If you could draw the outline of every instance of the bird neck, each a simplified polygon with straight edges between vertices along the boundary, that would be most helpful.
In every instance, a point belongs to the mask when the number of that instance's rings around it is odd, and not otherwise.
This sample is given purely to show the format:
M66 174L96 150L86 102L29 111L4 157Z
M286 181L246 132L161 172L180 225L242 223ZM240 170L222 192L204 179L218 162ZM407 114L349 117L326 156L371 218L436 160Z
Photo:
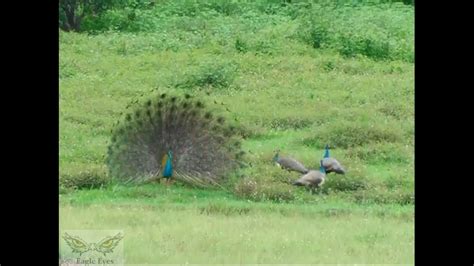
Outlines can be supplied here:
M320 172L324 174L326 174L326 171L324 167L322 166L320 166Z
M274 162L278 160L279 159L279 155L280 154L276 153L273 158L273 160Z
M329 158L330 157L329 150L328 148L325 149L324 158Z

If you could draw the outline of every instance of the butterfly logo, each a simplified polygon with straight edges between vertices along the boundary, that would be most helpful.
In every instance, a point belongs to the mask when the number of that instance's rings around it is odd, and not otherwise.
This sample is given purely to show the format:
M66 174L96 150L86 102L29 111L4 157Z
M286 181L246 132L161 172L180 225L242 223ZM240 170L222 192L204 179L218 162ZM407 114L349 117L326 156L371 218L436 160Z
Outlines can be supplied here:
M96 243L88 243L79 237L70 235L64 232L63 239L66 241L67 245L71 248L73 253L79 253L80 257L84 253L91 251L96 251L106 255L106 253L112 253L120 241L123 237L121 232L114 236L108 236Z

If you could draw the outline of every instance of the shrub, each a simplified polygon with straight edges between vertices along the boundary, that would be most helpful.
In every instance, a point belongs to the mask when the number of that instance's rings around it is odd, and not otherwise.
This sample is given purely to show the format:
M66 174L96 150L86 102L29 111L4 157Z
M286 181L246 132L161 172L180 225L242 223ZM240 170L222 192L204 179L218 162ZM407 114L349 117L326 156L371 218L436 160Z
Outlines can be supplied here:
M250 178L245 178L236 183L234 190L234 194L240 198L249 199L255 201L259 201L268 200L278 202L285 202L292 201L295 197L293 193L293 189L290 185L282 183L278 183L274 181L270 181L260 180L258 182L254 179Z
M356 191L366 189L369 187L369 183L368 179L360 175L354 175L354 173L349 173L351 174L342 175L328 174L325 182L322 188L322 193L339 192L337 191L347 192Z
M401 60L413 62L414 58L414 50L413 7L400 4L356 5L357 6L336 6L330 3L325 4L316 4L300 18L300 25L297 36L302 40L316 49L327 48L338 51L341 55L349 57L361 55L376 60Z
M209 61L205 61L186 75L183 81L176 84L176 87L181 88L190 89L198 87L199 88L208 87L221 89L224 88L228 88L232 83L236 76L237 66L233 64L224 62Z
M336 147L345 148L364 145L369 143L386 142L400 142L403 138L403 133L400 128L396 128L381 124L358 121L342 121L337 124L332 124L318 129L313 136L307 137L302 140L302 143L307 146L319 148L323 147L326 142Z
M360 146L348 149L346 155L351 158L355 158L372 164L382 163L400 163L407 164L411 162L411 158L410 154L413 153L405 147L400 144L388 143L381 144L376 144Z
M101 187L110 183L110 180L107 174L107 171L102 167L93 167L88 169L80 170L76 172L69 173L65 173L60 175L60 186L62 190L67 189L84 189L97 188Z
M306 128L312 125L312 121L308 119L303 119L291 117L286 117L288 118L280 118L274 119L269 122L267 126L273 129L280 130L294 129L296 130L304 128Z
M355 201L355 202L363 204L364 203L389 204L400 204L405 205L410 204L414 204L414 194L413 190L409 190L395 189L391 190L384 187L378 186L366 190L362 190L355 192L351 195Z

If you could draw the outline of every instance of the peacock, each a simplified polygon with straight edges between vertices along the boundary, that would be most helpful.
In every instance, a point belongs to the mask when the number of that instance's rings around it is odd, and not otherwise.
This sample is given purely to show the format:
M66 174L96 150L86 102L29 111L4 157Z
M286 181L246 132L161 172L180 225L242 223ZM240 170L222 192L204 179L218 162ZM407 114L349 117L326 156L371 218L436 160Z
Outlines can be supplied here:
M181 96L171 96L164 93L155 95L144 101L137 103L131 112L125 115L112 131L111 141L108 149L107 164L111 177L126 182L138 182L154 180L164 178L168 183L172 179L200 186L217 185L227 177L229 172L241 166L241 162L245 153L241 149L241 140L236 125L228 124L224 117L215 115L205 105L203 101L194 99L195 97L188 94Z
M301 163L295 159L288 157L283 157L279 155L280 150L276 150L275 152L276 152L273 158L273 162L274 162L280 167L289 171L295 171L304 174L308 173L308 169Z
M326 176L326 170L324 166L323 165L323 160L321 160L320 163L319 171L317 170L310 170L304 175L297 180L292 183L293 185L298 186L304 186L309 188L313 192L324 184Z
M322 165L323 165L326 171L326 173L329 173L334 172L340 174L345 174L346 171L345 170L339 162L334 158L330 157L329 149L329 145L327 144L326 143L324 157L322 161Z

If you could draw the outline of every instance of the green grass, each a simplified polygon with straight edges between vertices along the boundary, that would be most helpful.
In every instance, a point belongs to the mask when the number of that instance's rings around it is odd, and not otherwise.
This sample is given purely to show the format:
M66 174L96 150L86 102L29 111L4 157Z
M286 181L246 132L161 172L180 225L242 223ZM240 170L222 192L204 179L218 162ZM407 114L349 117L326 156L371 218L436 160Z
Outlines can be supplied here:
M65 206L61 208L60 228L75 229L93 228L107 230L119 228L124 231L124 251L126 263L134 264L157 263L245 263L368 263L409 264L413 262L413 223L409 221L374 217L368 218L360 215L324 216L284 215L277 213L235 215L231 216L205 213L198 210L190 210L162 209L144 206L112 206L94 205L86 208Z
M302 4L285 5L265 3L226 5L218 1L205 1L198 3L167 2L154 8L139 10L133 21L127 21L129 10L110 11L94 20L86 18L83 33L60 33L60 223L62 229L85 228L120 228L126 231L125 253L128 263L332 263L413 263L414 149L414 119L413 7L396 4L344 6L331 8ZM251 166L230 177L223 190L203 190L176 184L168 189L156 184L129 187L117 184L107 175L105 157L112 129L130 102L150 96L152 90L181 94L186 92L197 95L215 112L236 124L244 137L242 145ZM349 170L345 176L330 174L321 194L314 195L287 183L300 175L279 170L271 162L274 150L280 148L283 154L293 156L312 168L316 168L326 142L335 147L331 153ZM114 27L123 31L106 30Z
M82 190L73 195L68 194L60 196L60 229L117 229L124 230L125 259L129 263L245 263L373 263L408 264L413 262L413 206L389 205L367 205L353 204L333 198L324 197L315 199L313 203L286 203L252 202L240 200L222 191L213 191L176 186L167 188L162 185L149 185L128 187L118 186L100 190Z

